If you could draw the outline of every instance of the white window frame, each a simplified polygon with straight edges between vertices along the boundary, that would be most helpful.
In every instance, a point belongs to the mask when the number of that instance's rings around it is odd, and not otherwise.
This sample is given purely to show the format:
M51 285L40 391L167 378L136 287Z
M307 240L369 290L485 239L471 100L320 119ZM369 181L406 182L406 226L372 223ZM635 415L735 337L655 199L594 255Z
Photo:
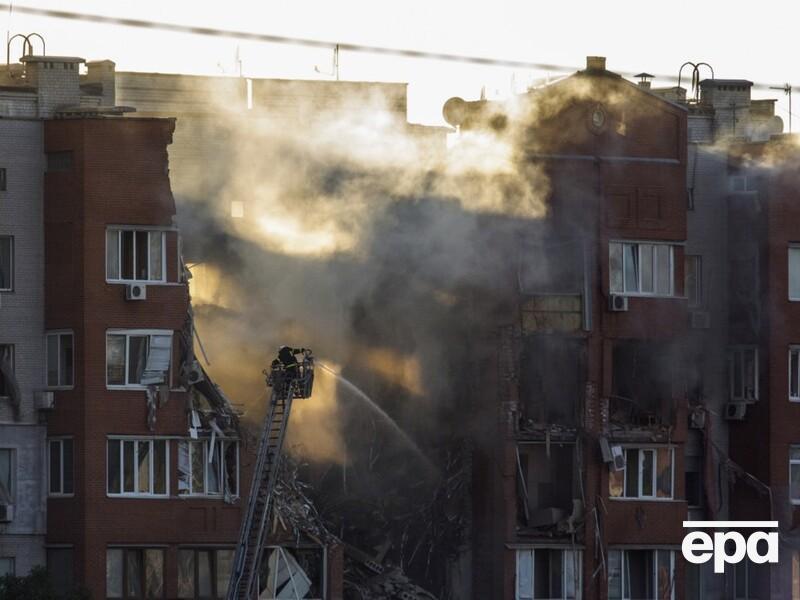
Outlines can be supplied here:
M0 240L8 239L10 248L10 274L9 272L10 279L10 283L9 287L0 287L0 292L13 292L15 287L15 239L13 235L0 235Z
M751 345L735 345L728 348L728 363L729 395L731 401L736 402L746 402L751 403L759 400L759 350L757 346ZM745 388L745 360L744 362L745 353L753 351L754 365L754 379L753 386L754 396L749 399L746 395L740 396L734 396L735 384L734 380L735 374L734 361L741 360L741 371L743 379L741 387L744 392Z
M226 438L216 437L214 442L217 447L214 454L220 453L219 472L220 492L206 492L207 486L209 480L208 471L213 464L208 462L208 452L211 439L207 438L195 439L191 438L183 439L178 443L185 442L188 446L189 486L189 491L179 492L180 497L186 496L220 498L224 497L225 491L225 468L224 453L221 453L224 443L234 443L236 450L236 490L230 490L232 496L239 497L240 485L240 440L236 438ZM193 489L193 479L192 474L194 446L199 443L203 444L203 462L204 466L203 481L203 491L197 491Z
M175 331L162 329L110 329L106 331L106 370L105 374L106 384L106 388L110 390L128 390L133 389L137 390L146 389L149 385L129 382L129 357L130 337L143 336L170 336L171 341L170 358L170 362L165 379L165 384L169 384L171 380L172 358ZM124 363L125 367L125 384L110 384L108 381L108 368L109 364L108 347L108 338L113 335L123 335L126 337L125 344Z
M788 367L789 381L788 394L790 402L800 402L800 345L790 345L789 350L789 362ZM792 374L792 358L793 354L797 356L797 359L796 363L798 367L796 373ZM796 395L792 395L792 382L793 378L796 390Z
M676 244L667 242L629 240L610 240L608 252L609 266L609 292L613 294L629 296L668 298L675 297L675 248ZM637 290L626 290L626 279L625 275L627 262L625 246L635 246L638 257L638 265L642 264L642 246L653 246L652 266L653 286L653 292L641 291L642 285L641 266L637 269ZM657 286L656 255L656 246L668 247L669 251L669 284L670 288L667 293L659 293L655 291ZM621 272L622 290L611 289L611 249L613 245L621 246Z
M654 595L652 600L656 600L658 591L658 569L657 552L662 551L669 552L670 560L671 590L671 599L675 600L676 576L675 570L676 564L676 552L668 548L659 548L641 548L636 550L644 550L654 554L653 561L653 571L651 574L654 591ZM626 584L628 580L625 575L628 561L627 557L629 550L621 548L610 548L608 553L616 552L620 553L620 578L621 600L644 600L637 598L631 598L630 594L630 590L626 589ZM610 590L606 590L609 600L617 600L611 597ZM610 584L610 575L608 579Z
M48 475L47 482L47 486L48 496L53 497L73 497L75 486L75 471L74 467L75 459L75 447L74 438L69 436L47 438L47 471ZM59 468L60 470L59 477L61 484L61 492L56 492L51 491L52 474L50 460L50 455L51 445L55 443L59 444ZM64 472L65 468L64 449L63 443L65 440L72 441L72 464L70 467L72 470L73 492L64 492Z
M46 333L45 340L45 384L48 390L66 390L73 389L75 384L75 356L76 352L75 345L75 336L72 330L65 329L63 330L51 330ZM61 361L61 336L68 336L72 338L72 350L73 354L72 361L72 372L71 376L72 384L62 384ZM49 378L49 342L51 337L57 337L58 351L58 363L57 368L58 374L57 378L59 383L56 385L50 385Z
M793 262L792 255L795 253L796 257L794 260L797 265L797 272L796 276L798 280L798 289L800 289L800 244L793 243L789 245L787 252L787 293L789 301L796 302L800 302L800 295L796 296L792 296L792 271L791 267Z
M547 600L581 600L583 585L583 551L579 549L543 546L535 547L517 548L516 553L515 590L515 600L534 600L533 591L536 582L535 561L535 555L536 551L560 552L562 563L562 592L567 589L567 570L564 566L567 560L574 560L576 564L572 566L578 575L578 580L575 586L575 596L566 596L562 593L560 597ZM522 553L530 554L531 567L530 574L532 588L529 595L520 593L520 566Z
M622 448L626 467L623 471L622 496L609 496L611 500L661 501L659 502L672 501L675 499L675 448L671 446L626 446ZM659 450L668 450L670 453L670 493L669 497L659 497L657 484L658 482L658 474L657 470ZM638 487L636 496L627 496L627 486L628 472L627 465L628 451L638 450ZM643 495L643 485L644 481L643 474L644 459L645 455L644 451L653 451L652 487L652 495Z
M167 246L167 232L171 230L167 228L140 226L110 226L106 228L105 247L105 277L107 283L128 284L134 283L153 284L162 284L167 282ZM122 232L133 232L134 240L133 259L136 260L136 232L143 232L148 234L147 262L148 279L137 279L135 276L137 269L134 261L134 278L126 279L122 277L122 266L121 262L122 252ZM156 279L150 278L150 255L151 249L150 238L151 234L161 234L161 278ZM112 232L116 232L117 256L117 277L109 276L109 236Z
M106 495L111 498L130 497L162 499L170 497L170 438L161 436L153 437L108 436L106 440L106 461L108 461L109 441L119 441L120 492L109 492L108 465L106 465ZM165 441L165 493L155 493L155 461L154 441ZM139 492L139 471L137 467L138 449L140 443L149 443L148 464L148 475L150 482L150 492ZM134 492L125 491L124 460L124 442L134 442Z

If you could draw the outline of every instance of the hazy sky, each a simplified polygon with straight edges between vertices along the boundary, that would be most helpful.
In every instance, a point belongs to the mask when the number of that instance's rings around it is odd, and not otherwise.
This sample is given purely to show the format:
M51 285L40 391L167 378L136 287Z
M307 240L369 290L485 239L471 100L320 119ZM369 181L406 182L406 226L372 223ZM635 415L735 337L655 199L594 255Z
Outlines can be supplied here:
M334 41L472 55L582 67L587 54L607 56L609 70L675 75L684 61L710 62L719 78L742 78L769 84L800 83L797 38L800 10L794 1L762 0L757 3L731 0L652 2L625 0L601 2L566 0L549 2L497 0L486 2L439 0L392 2L353 0L320 1L294 0L279 2L228 0L221 2L173 0L125 2L102 0L25 0L13 6L27 6ZM262 77L322 78L313 68L331 72L332 51L63 20L2 11L3 27L13 33L36 31L46 37L48 54L78 55L89 59L109 58L117 63L117 69L204 74L236 74L237 45L245 76ZM475 99L484 85L489 98L503 96L549 74L543 72L344 52L340 56L340 78L409 82L409 118L415 122L441 123L441 104L452 95ZM780 97L778 114L788 123L788 106L782 92L757 92L758 97ZM800 115L800 92L792 110ZM800 117L795 116L795 131L800 127ZM11 58L20 53L15 46Z

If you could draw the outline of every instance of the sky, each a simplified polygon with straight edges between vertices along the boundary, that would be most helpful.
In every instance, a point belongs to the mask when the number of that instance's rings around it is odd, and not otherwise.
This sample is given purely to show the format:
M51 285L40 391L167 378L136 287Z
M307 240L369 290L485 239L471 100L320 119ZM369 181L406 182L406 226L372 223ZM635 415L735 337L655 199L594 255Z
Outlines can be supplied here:
M640 0L577 1L495 0L489 2L438 0L393 2L354 0L228 1L144 0L125 2L112 0L24 0L14 5L313 39L561 65L583 68L586 55L607 56L609 70L627 73L647 72L674 76L685 61L710 63L717 78L739 78L772 85L794 82L800 89L800 63L797 59L797 39L800 11L791 1L763 0L757 4L735 0L651 2ZM331 50L56 19L6 10L0 12L3 28L12 34L36 31L45 37L48 54L114 60L119 70L239 75L239 63L245 77L333 78ZM474 100L484 91L488 98L502 98L561 75L555 72L476 65L341 51L338 77L348 80L394 81L409 82L409 121L442 125L441 106L452 95ZM783 91L756 91L753 96L779 98L777 112L788 124L788 104ZM795 131L800 125L800 93L793 105ZM673 81L656 78L654 85L674 85ZM21 52L13 46L12 60Z

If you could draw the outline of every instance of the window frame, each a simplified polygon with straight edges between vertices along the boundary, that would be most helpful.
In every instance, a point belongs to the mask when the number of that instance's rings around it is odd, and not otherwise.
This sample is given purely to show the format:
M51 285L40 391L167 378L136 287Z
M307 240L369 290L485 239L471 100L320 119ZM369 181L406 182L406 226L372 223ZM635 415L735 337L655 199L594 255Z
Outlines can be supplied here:
M8 561L11 567L7 574L12 576L16 576L16 556L0 556L0 560L4 561Z
M139 546L120 546L108 545L106 549L105 574L105 597L111 600L143 600L147 598L166 598L167 580L167 548L161 545ZM158 596L147 596L147 574L146 551L157 551L161 553L161 582L162 594ZM111 596L108 589L108 553L113 550L122 551L120 586L121 584L121 596ZM137 552L141 553L139 578L142 592L142 596L129 596L127 592L128 585L127 560L127 552Z
M788 361L789 359L788 370L789 381L788 390L789 402L800 402L800 345L796 344L792 344L789 346L789 350ZM797 356L796 364L797 366L797 372L794 374L796 394L792 396L792 381L793 377L792 368L792 358L793 354Z
M48 497L74 497L75 493L75 472L74 468L75 460L75 445L73 436L60 436L56 437L49 437L47 440L47 487ZM64 441L68 441L72 443L72 463L70 467L72 470L72 492L64 492L64 473L65 469L64 446ZM51 452L51 444L59 443L59 470L60 492L52 492L52 487Z
M16 504L16 485L17 487L16 474L17 448L12 446L0 446L0 452L9 452L9 487L7 491L12 504Z
M48 390L69 390L74 388L75 384L75 355L76 353L74 332L70 329L60 329L56 330L48 330L45 335L45 385ZM68 336L72 338L72 363L71 384L62 384L61 361L61 340L62 336ZM58 363L57 368L57 373L58 385L51 385L49 381L49 341L51 336L57 336Z
M170 437L166 436L143 437L133 436L123 436L109 435L106 439L106 496L110 498L133 498L156 499L170 499L170 469L171 465L170 458ZM112 440L120 442L119 446L120 492L110 492L109 466L108 462L109 454L109 444ZM165 493L155 493L155 454L154 450L156 441L165 441ZM149 443L148 460L148 474L151 492L139 492L139 471L136 460L139 453L139 445L142 441ZM133 481L134 492L125 491L125 485L124 442L134 442L133 454L134 458Z
M792 496L792 471L794 466L800 467L800 445L793 444L789 446L789 474L788 486L789 490L790 502L793 505L800 505L800 495L796 498ZM792 455L794 450L798 450L798 457L794 459ZM799 494L800 490L798 490Z
M219 551L227 551L233 553L231 560L231 570L228 576L228 582L233 574L236 547L232 546L180 546L178 549L177 564L178 583L181 581L181 552L192 552L193 590L193 596L182 595L179 586L175 596L178 600L225 600L227 592L227 585L225 590L219 590L218 555ZM208 552L211 554L210 563L210 582L212 590L212 596L201 596L199 592L199 565L198 554L201 552Z
M156 285L168 283L167 274L167 233L173 229L167 227L149 226L131 226L114 225L106 227L105 238L105 252L104 257L105 279L108 284L135 284ZM136 279L136 236L139 232L148 234L147 253L147 263L148 279ZM122 253L122 232L133 232L133 271L134 277L130 279L123 278L121 261ZM150 235L158 232L161 236L161 279L150 279L151 251ZM110 232L116 232L117 250L117 277L109 277L109 236Z
M515 554L515 577L514 584L515 600L535 600L534 592L536 585L535 555L536 551L560 552L561 558L561 571L562 577L561 585L562 593L559 598L549 600L581 600L583 588L583 549L567 547L541 546L534 546L530 547L517 547ZM530 595L520 595L520 561L521 553L529 553L531 564L531 588ZM567 570L564 565L568 559L568 555L573 555L577 563L574 567L574 573L578 574L578 581L575 587L573 596L568 596L564 593L567 588Z
M796 296L792 295L792 255L794 251L797 256L796 260L797 268L798 289L800 290L800 243L789 243L787 251L787 297L790 302L800 302L800 295Z
M15 274L15 236L3 234L4 235L0 235L0 244L4 240L9 240L9 263L10 267L9 276L10 282L9 287L0 287L0 292L5 293L10 293L15 291L15 285L16 281Z
M676 243L665 241L641 240L613 239L608 242L609 277L609 294L637 297L656 298L675 298L675 249ZM657 271L656 267L657 259L656 246L668 247L669 251L669 292L665 293L656 292L657 284ZM652 272L653 288L652 292L641 291L642 287L641 267L642 261L642 246L653 246L652 261ZM636 246L637 265L636 269L637 283L637 290L626 290L626 276L625 278L627 260L625 246ZM622 290L614 290L611 283L612 275L611 255L612 245L619 245L621 249L621 258L620 269Z
M2 353L5 348L10 348L10 355L11 371L16 375L16 351L15 344L11 343L0 343L0 353ZM10 396L7 394L0 393L0 398L4 399L8 399Z
M733 345L728 347L728 372L729 398L731 402L738 402L753 403L759 401L759 380L760 376L759 355L759 347L756 345ZM745 383L744 369L745 363L744 359L746 351L753 351L754 367L753 398L749 398L745 395L740 397L734 395L735 385L735 375L734 362L740 356L742 360L741 365L742 378L741 387L744 395Z
M668 552L670 557L671 590L671 600L675 600L676 582L676 551L670 548L652 547L654 548L638 548L634 550L647 551L654 555L652 560L653 570L651 574L654 593L654 600L658 595L658 552ZM626 582L629 579L625 576L626 568L628 561L628 553L634 549L620 548L612 548L609 548L609 564L611 552L615 552L620 554L620 594L619 598L622 600L639 600L630 598L630 590L626 590ZM612 597L610 589L606 589L608 600L618 600L617 597ZM607 586L610 588L611 578L609 574Z
M676 500L675 495L675 446L651 445L649 446L623 446L623 456L626 466L622 471L622 495L618 496L611 495L609 485L608 496L611 500L629 501L670 502ZM658 496L658 450L668 450L670 454L670 493L669 497ZM626 496L628 485L628 453L628 452L635 449L638 453L637 470L637 496ZM644 476L643 476L645 451L653 451L653 464L651 480L653 495L643 495Z
M188 480L189 486L188 491L182 492L179 486L178 495L182 497L199 497L220 499L225 497L225 479L226 471L223 448L225 444L234 444L236 459L236 490L230 490L231 495L236 498L240 497L241 484L240 479L240 440L236 438L218 437L213 442L220 447L215 453L220 452L223 459L219 461L220 469L219 475L220 487L220 492L207 492L209 478L208 471L211 466L208 461L208 449L212 438L202 438L196 439L188 438L179 440L179 444L183 443L187 444L188 452ZM193 489L193 447L199 443L203 443L203 492L198 492ZM178 478L180 486L180 464L179 464ZM180 448L178 458L180 462Z
M169 336L171 341L170 358L169 364L165 378L164 385L170 385L172 374L172 369L175 331L163 329L106 329L105 374L106 388L109 390L140 390L147 389L150 384L133 383L129 383L129 359L130 337L136 337ZM125 336L125 351L124 355L125 379L125 383L121 384L110 384L108 380L109 357L108 346L109 336L113 335L120 336Z
M698 309L705 307L705 302L703 286L703 257L699 254L684 254L684 293L687 299L689 309ZM697 297L694 302L690 294L688 277L690 269L689 268L690 263L694 263L695 287L696 287Z

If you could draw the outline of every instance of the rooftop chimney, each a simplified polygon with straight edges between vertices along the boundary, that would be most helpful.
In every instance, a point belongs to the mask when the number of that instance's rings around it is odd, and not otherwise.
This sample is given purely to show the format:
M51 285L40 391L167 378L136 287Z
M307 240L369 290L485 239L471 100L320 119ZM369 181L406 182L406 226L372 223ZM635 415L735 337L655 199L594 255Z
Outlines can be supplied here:
M602 71L606 69L606 57L596 56L587 56L586 61L586 70L598 71Z
M651 89L651 79L655 76L645 72L635 75L635 77L639 78L638 86L643 89Z

